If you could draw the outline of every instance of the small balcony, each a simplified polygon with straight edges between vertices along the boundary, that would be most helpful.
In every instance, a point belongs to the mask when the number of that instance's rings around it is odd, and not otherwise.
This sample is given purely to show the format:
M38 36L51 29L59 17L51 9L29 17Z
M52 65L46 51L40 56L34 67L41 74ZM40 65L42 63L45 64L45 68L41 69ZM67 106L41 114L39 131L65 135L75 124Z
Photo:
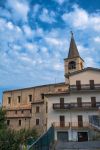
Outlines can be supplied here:
M56 110L78 110L85 109L94 110L98 110L98 109L100 106L100 102L96 102L95 106L94 104L93 106L91 102L82 102L82 104L80 105L77 103L62 103L64 104L58 103L54 103L53 105L53 109Z
M73 92L80 91L91 91L100 90L100 84L95 84L91 86L90 84L80 84L79 86L75 85L70 85L70 91L75 91Z
M84 128L89 128L90 125L89 122L54 122L53 125L55 128L69 128L67 129L71 128L69 129L73 128L71 129Z
M6 115L7 118L31 118L31 114L27 115Z

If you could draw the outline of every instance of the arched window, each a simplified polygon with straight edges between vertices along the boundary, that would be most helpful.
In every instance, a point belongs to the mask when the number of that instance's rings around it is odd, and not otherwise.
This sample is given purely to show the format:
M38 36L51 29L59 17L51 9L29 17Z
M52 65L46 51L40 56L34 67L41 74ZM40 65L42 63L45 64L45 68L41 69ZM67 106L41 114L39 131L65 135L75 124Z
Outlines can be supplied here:
M68 68L69 69L76 69L76 62L72 61L70 63L69 61Z

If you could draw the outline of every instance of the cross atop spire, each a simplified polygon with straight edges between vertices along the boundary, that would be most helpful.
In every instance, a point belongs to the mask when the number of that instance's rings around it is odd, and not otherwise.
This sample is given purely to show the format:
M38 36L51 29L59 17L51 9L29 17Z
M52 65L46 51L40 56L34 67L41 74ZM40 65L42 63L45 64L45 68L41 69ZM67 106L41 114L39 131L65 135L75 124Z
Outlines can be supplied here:
M70 45L69 49L68 58L80 57L76 44L74 38L72 30L71 33L71 38Z
M71 35L71 37L73 37L73 33L74 32L70 31Z

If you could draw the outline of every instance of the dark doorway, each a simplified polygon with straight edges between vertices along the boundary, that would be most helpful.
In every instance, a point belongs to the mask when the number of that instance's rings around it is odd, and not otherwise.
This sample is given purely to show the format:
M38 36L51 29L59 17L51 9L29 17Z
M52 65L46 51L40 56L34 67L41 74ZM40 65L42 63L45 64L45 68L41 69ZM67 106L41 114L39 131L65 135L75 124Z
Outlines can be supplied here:
M60 116L60 127L64 127L65 125L65 116Z
M88 132L78 132L78 141L80 142L84 141L88 141Z
M57 133L57 140L64 141L68 141L68 132L64 132L60 131L58 132Z
M91 97L91 105L92 107L96 107L96 97Z

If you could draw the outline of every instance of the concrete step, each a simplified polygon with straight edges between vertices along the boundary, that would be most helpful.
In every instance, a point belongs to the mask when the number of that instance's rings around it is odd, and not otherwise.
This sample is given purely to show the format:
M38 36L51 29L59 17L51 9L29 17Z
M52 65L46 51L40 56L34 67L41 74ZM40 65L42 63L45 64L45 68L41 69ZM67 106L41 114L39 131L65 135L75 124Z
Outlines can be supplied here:
M100 141L93 141L79 142L69 142L57 141L57 143L55 145L55 150L100 150Z

